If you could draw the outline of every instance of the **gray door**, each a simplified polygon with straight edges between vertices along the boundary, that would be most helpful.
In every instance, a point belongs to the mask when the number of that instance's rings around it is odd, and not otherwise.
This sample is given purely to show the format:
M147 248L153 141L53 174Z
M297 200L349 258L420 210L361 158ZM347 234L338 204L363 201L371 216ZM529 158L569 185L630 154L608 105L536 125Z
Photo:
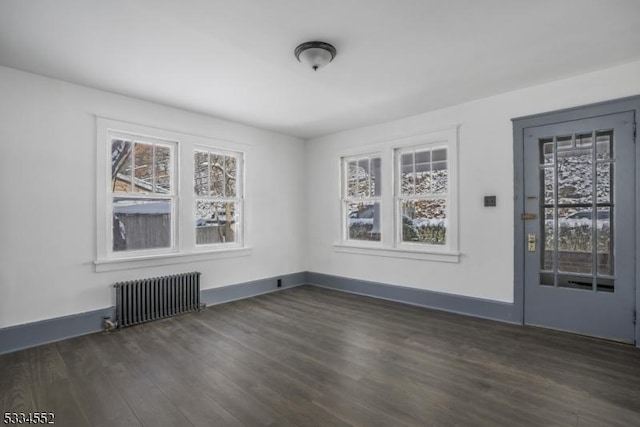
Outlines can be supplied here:
M550 125L527 128L524 135L525 177L525 225L525 276L524 323L626 342L634 342L635 278L635 151L633 139L634 112L608 115Z

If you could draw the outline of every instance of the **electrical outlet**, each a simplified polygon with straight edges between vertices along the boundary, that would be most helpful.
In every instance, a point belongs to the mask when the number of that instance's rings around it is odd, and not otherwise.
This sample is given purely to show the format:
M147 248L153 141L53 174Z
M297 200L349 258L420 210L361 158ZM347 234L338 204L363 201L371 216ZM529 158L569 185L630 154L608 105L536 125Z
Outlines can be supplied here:
M277 279L277 286L278 288L282 287L282 279Z

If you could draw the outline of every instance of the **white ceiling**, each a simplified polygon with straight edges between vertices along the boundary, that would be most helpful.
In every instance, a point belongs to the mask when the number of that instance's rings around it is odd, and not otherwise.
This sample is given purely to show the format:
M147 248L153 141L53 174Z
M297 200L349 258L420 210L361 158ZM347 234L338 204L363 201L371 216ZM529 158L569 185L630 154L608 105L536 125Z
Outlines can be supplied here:
M634 0L173 0L1 0L0 5L0 65L175 106L305 138L408 116L514 89L640 59L640 1ZM317 39L332 43L339 50L334 62L315 73L298 63L292 52L299 43Z

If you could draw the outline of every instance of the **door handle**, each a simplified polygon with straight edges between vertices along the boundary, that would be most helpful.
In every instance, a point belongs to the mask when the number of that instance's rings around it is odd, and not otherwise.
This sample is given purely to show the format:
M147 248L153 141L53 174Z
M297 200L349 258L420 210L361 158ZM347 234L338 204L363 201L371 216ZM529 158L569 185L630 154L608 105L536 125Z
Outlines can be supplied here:
M528 251L531 252L535 252L536 250L536 235L532 233L529 233L528 236Z

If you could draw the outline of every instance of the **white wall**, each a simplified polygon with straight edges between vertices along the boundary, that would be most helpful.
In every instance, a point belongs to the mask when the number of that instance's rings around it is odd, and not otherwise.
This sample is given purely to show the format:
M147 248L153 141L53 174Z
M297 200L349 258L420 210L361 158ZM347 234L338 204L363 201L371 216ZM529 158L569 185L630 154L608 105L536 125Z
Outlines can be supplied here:
M2 204L0 211L0 328L18 324L114 306L112 283L117 281L196 270L202 272L202 288L209 288L301 271L305 268L303 260L305 232L303 167L304 145L301 140L164 106L66 83L0 67L0 173ZM247 231L252 251L251 256L110 272L96 273L93 263L96 255L96 115L250 145L251 155L246 158L246 189Z
M165 106L87 88L0 67L0 173L2 204L0 211L0 328L112 306L114 302L111 285L116 281L196 270L203 272L203 289L306 270L503 301L513 301L513 175L511 118L631 95L640 93L640 61L602 71L513 92L409 118L314 139L303 144L301 140ZM96 247L96 128L95 115L251 145L252 156L247 159L247 225L252 253L246 257L99 273L94 272ZM461 260L459 264L384 258L335 252L332 245L339 239L338 151L420 133L460 122L460 242ZM482 208L482 196L492 194L498 195L498 208Z
M640 93L640 61L492 97L392 122L348 131L306 141L306 159L308 215L307 270L322 273L508 302L513 302L513 262L513 153L512 118L628 96ZM458 264L339 253L331 246L339 240L339 180L338 159L342 150L424 133L453 124L461 124L459 136L459 205L460 219L459 238L461 258ZM484 195L497 195L497 208L483 208Z

